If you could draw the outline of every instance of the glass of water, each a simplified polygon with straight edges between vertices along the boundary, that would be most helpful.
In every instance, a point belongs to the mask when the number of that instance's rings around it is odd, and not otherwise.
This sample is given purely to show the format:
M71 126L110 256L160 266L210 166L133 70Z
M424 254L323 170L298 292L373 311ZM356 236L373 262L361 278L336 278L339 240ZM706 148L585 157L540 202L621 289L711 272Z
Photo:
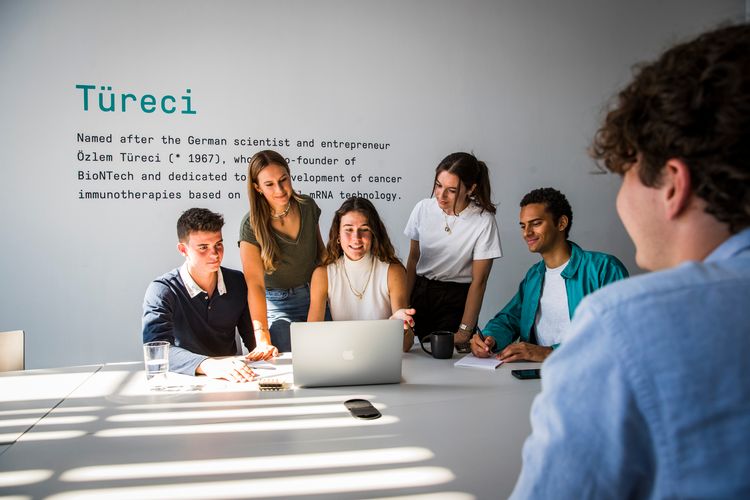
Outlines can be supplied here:
M170 343L166 341L156 341L143 344L144 356L147 382L152 390L162 390L166 388L167 384L167 373L169 369L169 349Z

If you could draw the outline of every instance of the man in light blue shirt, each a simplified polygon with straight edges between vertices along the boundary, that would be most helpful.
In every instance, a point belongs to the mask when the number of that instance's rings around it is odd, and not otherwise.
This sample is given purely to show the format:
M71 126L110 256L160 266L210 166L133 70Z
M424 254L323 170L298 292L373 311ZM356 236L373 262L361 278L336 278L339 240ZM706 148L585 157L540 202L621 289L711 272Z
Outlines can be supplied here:
M659 60L640 69L634 80L621 93L594 140L593 154L609 169L624 176L616 204L619 215L635 244L637 265L653 273L617 282L584 298L575 315L569 337L543 365L542 391L531 408L532 433L523 447L523 469L511 498L750 498L750 231L750 24L720 29L668 50Z

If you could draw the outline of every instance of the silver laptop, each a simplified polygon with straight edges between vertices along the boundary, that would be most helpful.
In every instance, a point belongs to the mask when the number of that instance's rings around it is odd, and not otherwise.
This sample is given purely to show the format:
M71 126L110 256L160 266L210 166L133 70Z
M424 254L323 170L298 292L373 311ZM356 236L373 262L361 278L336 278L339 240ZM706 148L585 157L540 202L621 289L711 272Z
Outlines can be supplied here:
M291 341L294 384L299 387L316 387L401 383L401 372L403 337L403 320L365 320L358 321L296 322L291 323Z

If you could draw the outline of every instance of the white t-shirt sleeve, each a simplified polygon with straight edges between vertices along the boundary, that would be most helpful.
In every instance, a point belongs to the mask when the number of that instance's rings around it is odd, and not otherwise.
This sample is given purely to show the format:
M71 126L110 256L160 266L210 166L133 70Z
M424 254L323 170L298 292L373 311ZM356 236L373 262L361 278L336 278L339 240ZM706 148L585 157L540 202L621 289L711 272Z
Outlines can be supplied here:
M487 217L487 222L479 233L474 247L473 256L473 260L493 259L501 257L502 253L498 227L494 215L488 212L481 214Z
M420 239L419 228L421 227L422 211L422 207L424 203L424 199L416 204L411 213L406 226L404 230L404 234L411 240L419 241Z

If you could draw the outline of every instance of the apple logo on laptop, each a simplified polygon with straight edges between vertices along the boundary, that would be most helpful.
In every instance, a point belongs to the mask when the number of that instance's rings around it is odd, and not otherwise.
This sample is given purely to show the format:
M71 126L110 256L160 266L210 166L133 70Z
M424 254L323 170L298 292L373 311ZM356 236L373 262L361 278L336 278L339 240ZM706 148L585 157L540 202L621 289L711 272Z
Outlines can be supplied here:
M342 353L342 358L347 361L353 361L354 359L354 351L350 349L348 350L344 350Z

